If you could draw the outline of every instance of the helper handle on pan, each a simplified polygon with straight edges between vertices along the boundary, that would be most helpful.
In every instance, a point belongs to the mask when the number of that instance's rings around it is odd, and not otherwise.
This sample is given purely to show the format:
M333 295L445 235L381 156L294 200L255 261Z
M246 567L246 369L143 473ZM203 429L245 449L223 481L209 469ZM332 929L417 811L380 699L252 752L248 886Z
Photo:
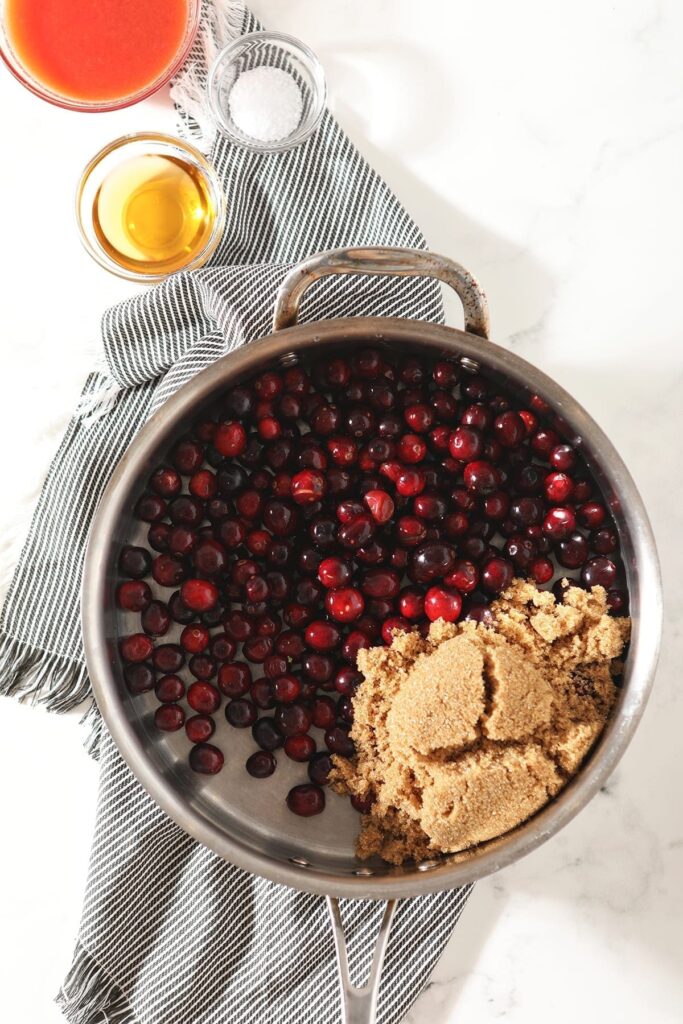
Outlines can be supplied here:
M453 287L463 304L466 331L484 338L489 337L489 318L486 297L475 278L462 266L447 257L426 251L406 248L386 247L363 248L343 248L317 254L299 263L286 276L279 290L276 300L274 318L274 331L293 326L297 322L301 298L308 287L321 277L336 274L363 274L401 276L427 276L436 278Z
M370 973L366 983L360 988L352 984L349 973L346 946L338 899L333 897L326 897L330 916L336 950L342 1008L342 1024L375 1024L380 977L394 912L396 908L396 900L387 901L384 915L376 942Z

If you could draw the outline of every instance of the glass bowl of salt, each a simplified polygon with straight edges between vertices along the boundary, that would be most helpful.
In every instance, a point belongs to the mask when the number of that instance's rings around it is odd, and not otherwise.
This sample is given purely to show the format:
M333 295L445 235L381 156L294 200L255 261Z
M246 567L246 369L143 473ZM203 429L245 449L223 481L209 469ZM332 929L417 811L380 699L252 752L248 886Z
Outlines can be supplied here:
M281 152L303 143L318 127L325 109L326 85L322 65L312 50L296 38L281 33L262 31L241 36L225 47L218 55L210 71L207 86L209 103L214 119L223 133L235 144L262 153Z

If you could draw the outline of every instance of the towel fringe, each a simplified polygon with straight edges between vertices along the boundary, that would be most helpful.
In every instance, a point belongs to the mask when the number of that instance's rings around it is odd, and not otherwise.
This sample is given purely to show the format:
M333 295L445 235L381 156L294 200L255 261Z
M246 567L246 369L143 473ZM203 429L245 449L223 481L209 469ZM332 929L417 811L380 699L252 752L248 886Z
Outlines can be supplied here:
M78 707L90 696L90 685L86 667L82 662L40 649L2 632L0 636L0 696L16 696L20 701L44 706L47 710L59 713L66 713Z
M120 987L83 946L79 942L76 946L73 964L55 1000L69 1024L139 1024L138 1018L134 1014L129 1001Z
M104 723L98 707L94 699L92 699L79 724L83 727L86 733L83 743L84 748L88 754L95 760L100 760L100 750L104 727Z
M170 96L176 107L186 134L202 152L209 153L216 135L217 127L208 106L206 91L207 74L220 50L232 40L242 34L247 11L242 0L224 0L224 2L205 4L200 27L193 48L193 58L188 61L183 69L173 80L170 90Z

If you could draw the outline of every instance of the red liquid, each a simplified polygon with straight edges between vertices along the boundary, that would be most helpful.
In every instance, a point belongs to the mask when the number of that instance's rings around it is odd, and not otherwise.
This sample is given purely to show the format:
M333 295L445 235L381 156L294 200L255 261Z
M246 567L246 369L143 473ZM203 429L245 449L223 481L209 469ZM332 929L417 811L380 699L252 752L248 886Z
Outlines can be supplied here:
M188 25L190 0L6 0L7 33L16 55L30 74L50 90L63 97L78 101L109 102L127 98L152 85L173 63L183 45Z

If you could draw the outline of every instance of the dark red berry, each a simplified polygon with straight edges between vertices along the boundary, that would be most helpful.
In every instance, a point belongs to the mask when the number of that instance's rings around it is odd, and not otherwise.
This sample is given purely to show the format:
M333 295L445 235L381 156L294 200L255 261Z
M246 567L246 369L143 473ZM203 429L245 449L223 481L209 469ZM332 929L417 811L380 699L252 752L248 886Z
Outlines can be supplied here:
M213 745L208 743L199 743L193 747L190 752L189 759L190 766L193 771L202 774L217 774L222 769L224 762L224 757L221 751Z
M309 817L321 813L325 806L325 797L324 792L319 786L311 784L294 786L289 792L287 798L287 807L294 813L300 816Z
M191 708L195 711L202 714L212 714L220 707L221 697L218 689L208 682L199 681L191 684L187 692L187 701Z
M277 766L277 762L273 753L265 750L257 751L250 755L246 762L246 770L252 777L260 779L266 778L272 775L275 771Z
M156 710L154 716L154 724L159 730L171 732L179 730L183 726L185 719L185 715L183 710L178 704L162 704Z
M193 743L204 743L211 738L215 730L215 724L213 720L210 716L200 714L193 716L186 720L185 725L186 734L189 740Z

